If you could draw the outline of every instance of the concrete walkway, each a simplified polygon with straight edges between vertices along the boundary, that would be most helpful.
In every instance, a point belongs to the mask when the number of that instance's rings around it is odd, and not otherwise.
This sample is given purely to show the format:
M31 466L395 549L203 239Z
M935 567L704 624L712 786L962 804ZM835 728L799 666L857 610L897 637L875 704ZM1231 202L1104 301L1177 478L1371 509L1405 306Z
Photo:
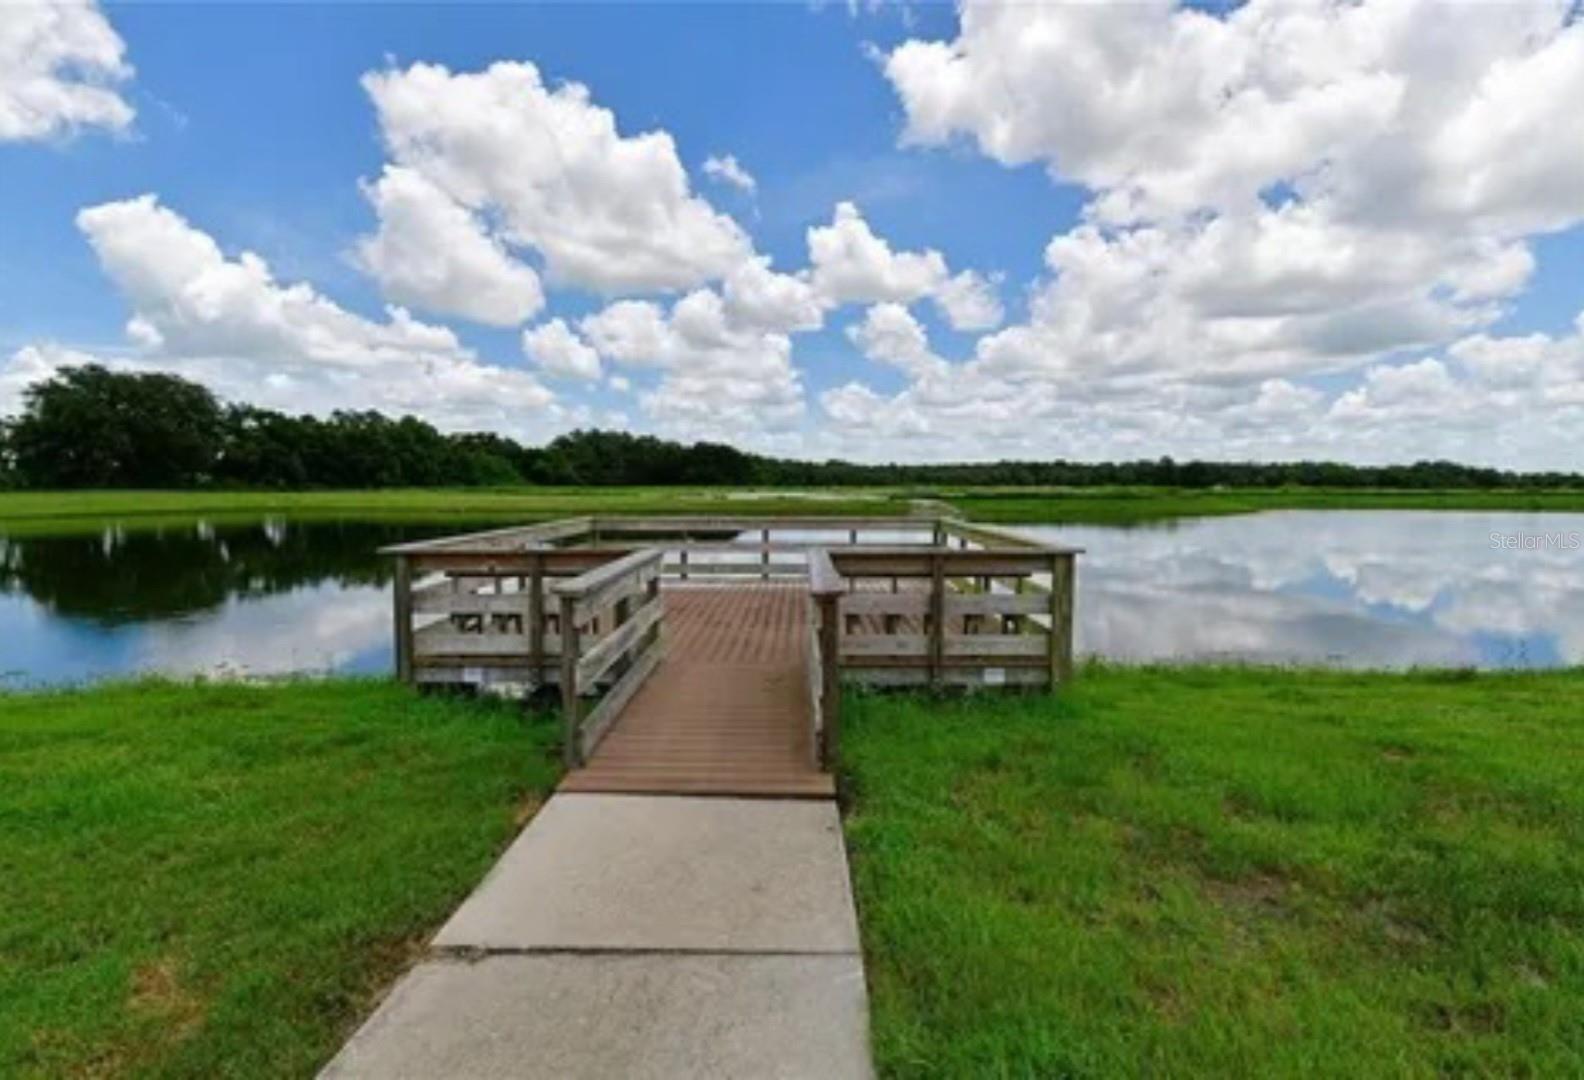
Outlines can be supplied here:
M833 801L560 794L553 797L436 937L429 956L409 973L321 1075L328 1077L716 1077L837 1078L870 1076L866 995L844 847Z

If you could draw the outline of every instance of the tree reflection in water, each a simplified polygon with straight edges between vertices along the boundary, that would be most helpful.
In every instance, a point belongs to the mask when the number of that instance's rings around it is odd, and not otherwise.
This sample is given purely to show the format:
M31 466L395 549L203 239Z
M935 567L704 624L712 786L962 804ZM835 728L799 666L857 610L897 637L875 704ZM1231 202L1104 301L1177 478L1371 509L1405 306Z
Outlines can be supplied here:
M271 521L213 526L203 521L138 531L111 524L96 534L0 538L0 590L24 594L56 615L110 626L190 616L217 609L231 599L263 597L317 584L384 586L392 574L390 562L375 553L383 545L442 534L455 528L344 521L297 523Z

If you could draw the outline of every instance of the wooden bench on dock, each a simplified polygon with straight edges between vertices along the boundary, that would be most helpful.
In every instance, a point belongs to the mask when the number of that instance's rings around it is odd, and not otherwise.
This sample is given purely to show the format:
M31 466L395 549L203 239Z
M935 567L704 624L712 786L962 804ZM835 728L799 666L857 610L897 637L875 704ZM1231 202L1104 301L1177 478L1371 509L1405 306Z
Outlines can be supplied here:
M519 695L554 686L561 696L568 774L561 787L572 791L830 797L839 753L841 685L1059 687L1073 676L1073 605L1078 549L1043 544L1004 530L948 518L668 518L578 518L385 548L395 560L394 608L397 676L413 684L460 684Z

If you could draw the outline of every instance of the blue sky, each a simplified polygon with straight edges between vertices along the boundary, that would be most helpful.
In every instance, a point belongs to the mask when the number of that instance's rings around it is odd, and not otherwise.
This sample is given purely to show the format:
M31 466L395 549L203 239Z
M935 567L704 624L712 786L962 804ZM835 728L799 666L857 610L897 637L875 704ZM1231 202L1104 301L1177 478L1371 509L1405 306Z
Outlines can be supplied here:
M0 147L0 412L15 408L27 380L83 360L183 371L227 396L303 411L358 406L417 411L448 428L492 427L534 442L581 424L717 438L793 455L904 458L1183 456L1395 460L1441 455L1514 466L1579 466L1570 435L1583 417L1584 149L1564 103L1584 86L1584 31L1567 3L1416 13L1368 2L1351 9L1253 4L1208 13L1147 2L1118 9L757 5L383 5L6 7L1 23ZM451 232L419 232L372 191L398 170ZM737 304L729 280L736 267L768 256L784 308ZM512 138L572 121L591 140L548 153L576 164L557 177L541 144L512 148ZM751 192L707 175L705 159L729 154L754 180ZM665 222L676 226L636 278L623 261ZM507 126L489 155L476 150L479 100ZM977 315L950 314L944 298L954 280L982 301ZM436 96L403 116L364 81L384 74L391 99ZM608 112L613 139L580 127ZM658 131L671 149L624 145ZM810 230L830 230L823 259Z

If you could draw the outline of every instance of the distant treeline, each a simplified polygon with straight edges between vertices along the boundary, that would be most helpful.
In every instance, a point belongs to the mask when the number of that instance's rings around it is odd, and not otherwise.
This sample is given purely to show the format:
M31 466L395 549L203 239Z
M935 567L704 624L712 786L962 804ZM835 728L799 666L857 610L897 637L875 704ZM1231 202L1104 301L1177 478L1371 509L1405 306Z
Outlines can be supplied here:
M1565 488L1584 486L1584 477L1572 472L1518 473L1438 461L1368 468L1333 462L1254 463L1158 460L1093 464L1058 460L924 465L813 462L765 457L713 442L682 443L620 432L576 431L534 448L493 433L445 434L413 416L392 419L374 411L338 411L326 419L285 414L244 404L222 404L204 387L174 375L117 373L91 364L66 370L26 390L22 415L0 422L0 486L39 488L350 488L512 485L737 485L784 486L907 485L916 486L1143 485L1199 488L1309 486L1412 489Z

